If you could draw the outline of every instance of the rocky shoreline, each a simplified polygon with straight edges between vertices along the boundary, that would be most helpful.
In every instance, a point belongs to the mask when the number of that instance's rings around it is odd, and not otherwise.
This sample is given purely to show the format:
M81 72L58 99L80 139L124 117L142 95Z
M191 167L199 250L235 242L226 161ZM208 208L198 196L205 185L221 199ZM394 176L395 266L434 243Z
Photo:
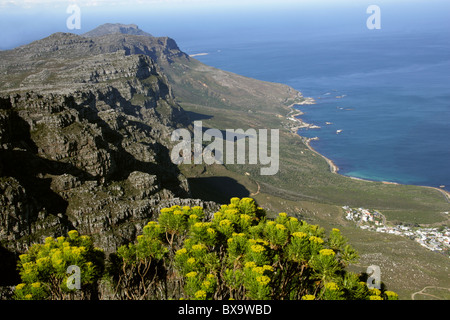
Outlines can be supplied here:
M321 154L314 149L310 144L311 141L316 141L320 139L317 137L310 138L304 137L298 134L298 130L303 128L312 129L319 129L322 127L312 124L308 123L297 117L298 117L304 114L301 110L294 109L294 106L299 105L309 105L317 103L313 98L307 97L301 102L294 103L289 106L290 110L286 117L288 121L288 129L293 133L298 135L302 139L303 143L307 146L309 150L315 153L325 159L329 166L332 173L337 173L339 170L338 166L330 159Z
M294 103L289 106L290 110L286 117L288 121L288 128L292 133L296 134L301 138L303 142L308 148L311 151L322 157L328 164L332 173L338 173L339 167L330 159L320 153L314 149L311 145L311 141L316 141L320 139L317 137L309 138L302 136L298 134L298 130L303 128L312 129L319 129L322 127L312 124L308 123L297 117L299 117L305 113L300 110L294 109L294 106L299 105L306 105L315 104L316 102L313 98L309 97L302 102ZM447 191L441 188L428 186L422 186L424 187L433 189L438 191L443 194L449 204L450 202L450 192ZM358 180L368 182L380 182L386 184L398 185L401 184L396 182L382 181L377 181L354 177L348 176L350 178L354 180ZM327 123L327 125L332 123Z

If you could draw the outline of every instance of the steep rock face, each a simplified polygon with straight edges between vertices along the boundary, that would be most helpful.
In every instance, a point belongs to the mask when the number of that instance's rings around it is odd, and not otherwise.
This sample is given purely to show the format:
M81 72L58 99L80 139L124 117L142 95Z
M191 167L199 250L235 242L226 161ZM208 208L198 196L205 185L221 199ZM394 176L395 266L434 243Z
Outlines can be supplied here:
M110 25L83 36L67 33L55 33L48 37L14 49L0 52L0 258L4 259L3 266L14 266L14 253L23 252L31 243L41 241L47 236L58 236L73 228L92 236L98 246L108 252L133 239L147 221L156 218L161 208L176 205L201 205L209 214L217 210L218 204L188 198L190 194L187 180L170 160L170 133L178 127L188 127L190 120L177 102L194 103L230 108L282 108L286 105L302 99L301 94L289 87L253 80L203 65L180 50L174 40L167 37L153 37L134 26ZM0 274L0 283L7 283L9 278L12 267Z
M75 35L57 34L48 38L14 50L1 53L0 74L4 75L0 85L0 202L0 250L21 253L32 243L41 241L47 236L59 236L72 229L92 236L98 246L109 252L134 239L148 221L157 218L160 208L175 205L202 205L209 213L217 209L217 204L188 198L190 194L187 180L170 160L170 134L177 127L186 125L186 116L182 109L175 103L171 88L166 78L151 58L145 55L127 55L124 50L107 53L94 49L90 41ZM8 275L2 275L0 282L7 282ZM15 256L6 254L9 260Z

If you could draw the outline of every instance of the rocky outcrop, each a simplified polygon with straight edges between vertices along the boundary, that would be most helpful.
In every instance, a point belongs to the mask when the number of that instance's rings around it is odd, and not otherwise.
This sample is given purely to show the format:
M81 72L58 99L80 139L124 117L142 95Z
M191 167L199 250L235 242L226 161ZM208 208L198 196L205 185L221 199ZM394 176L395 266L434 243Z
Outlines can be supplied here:
M134 239L149 220L157 219L161 208L176 205L203 206L208 215L218 209L218 204L191 198L188 181L170 159L170 132L179 127L189 127L189 118L177 102L212 104L219 107L278 108L303 99L300 93L286 86L267 83L242 77L206 66L182 52L173 39L166 37L153 37L132 25L106 25L83 36L67 33L58 33L12 50L0 51L0 256L8 271L0 272L0 284L13 284L15 265L15 255L23 251L32 243L41 241L48 236L60 236L72 228L93 237L97 246L109 252Z
M140 29L137 25L133 24L129 24L127 25L118 23L112 24L114 23L106 23L88 32L83 34L83 36L88 37L96 37L109 34L114 34L116 33L134 35L141 35L150 36L152 35Z
M97 246L109 253L114 251L117 247L134 239L148 221L157 218L161 208L176 205L199 205L212 212L218 208L217 204L189 198L190 194L187 180L170 160L170 134L175 128L186 125L186 113L176 104L168 80L150 57L142 54L127 55L125 50L106 52L87 38L66 34L55 34L45 39L11 51L1 53L0 74L4 74L0 95L0 248L4 259L14 259L16 254L23 252L32 243L41 241L48 236L59 236L72 229L93 237ZM13 279L6 273L0 275L0 283ZM8 265L15 266L11 260Z

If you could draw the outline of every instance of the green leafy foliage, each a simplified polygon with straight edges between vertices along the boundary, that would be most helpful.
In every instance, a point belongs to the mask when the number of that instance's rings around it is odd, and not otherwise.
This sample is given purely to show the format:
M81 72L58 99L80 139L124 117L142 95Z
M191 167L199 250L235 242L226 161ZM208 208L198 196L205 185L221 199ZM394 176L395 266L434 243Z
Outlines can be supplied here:
M357 259L358 255L338 229L333 229L327 237L323 229L282 213L274 220L267 219L264 210L256 205L252 198L232 198L230 204L222 206L210 219L206 219L202 209L176 206L162 210L158 222L152 222L144 228L144 234L138 237L137 244L129 245L127 250L138 250L140 254L130 254L130 258L119 251L123 264L127 261L156 261L155 264L165 271L159 274L153 272L146 282L155 294L142 290L135 297L143 298L206 299L372 299L376 296L384 299L395 298L395 294L375 293L370 290L360 276L346 271L346 266ZM132 271L129 276L142 283L141 288L145 287L141 272ZM148 248L140 247L140 243L148 237Z
M328 300L361 299L368 300L394 300L399 298L394 292L368 288L363 276L346 271L348 264L356 260L358 255L338 229L333 229L327 236L324 229L281 213L273 220L267 219L265 212L250 198L232 198L228 205L224 205L210 217L206 217L201 207L182 207L178 206L162 209L158 221L149 221L135 242L121 247L111 256L105 277L111 282L115 299L193 299L197 300L214 299L283 299ZM24 285L34 292L19 288L16 292L23 293L19 298L29 293L39 297L41 288L35 284L37 278L26 278L27 257L21 263ZM67 263L79 263L86 267L90 260L76 260L72 259L59 268L56 262L54 269L47 270L47 276L51 278L51 273L62 274ZM86 271L85 282L94 281L95 275L84 267ZM59 240L49 240L50 244L56 246ZM32 249L34 253L42 250ZM77 242L78 247L84 244Z
M67 237L59 237L55 239L51 237L46 238L44 244L36 244L32 245L26 254L20 255L18 265L22 283L16 286L15 291L15 298L22 300L61 299L73 299L77 294L81 298L89 298L96 288L97 282L103 274L104 266L104 255L102 251L94 247L91 239L86 236L80 236L75 229L69 232ZM68 271L69 266L77 266L80 271L80 286L79 290L67 283L71 275Z

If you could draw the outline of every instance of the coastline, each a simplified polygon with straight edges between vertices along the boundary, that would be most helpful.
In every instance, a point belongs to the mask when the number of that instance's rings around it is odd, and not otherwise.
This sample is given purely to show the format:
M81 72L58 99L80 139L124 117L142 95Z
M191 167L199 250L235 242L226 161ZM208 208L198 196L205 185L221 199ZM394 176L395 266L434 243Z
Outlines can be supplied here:
M308 148L311 151L325 159L329 166L331 172L337 174L339 170L339 167L330 159L320 153L313 148L310 144L311 141L314 141L320 139L316 137L314 138L309 138L303 137L299 135L304 143ZM354 179L358 179L360 178L356 178ZM364 179L359 179L362 180Z
M294 103L288 106L290 110L288 114L286 115L286 119L298 125L289 125L288 129L293 133L302 139L303 143L307 146L310 151L313 152L323 158L328 163L331 172L337 174L340 168L330 159L320 153L313 148L310 143L312 141L318 140L318 137L311 138L303 137L296 132L301 128L320 129L320 127L316 125L310 124L305 122L301 119L295 117L305 114L301 110L295 109L294 110L294 106L299 105L310 105L316 103L314 99L309 97L301 102Z
M305 114L300 110L294 109L294 106L299 105L311 104L315 104L314 98L305 98L308 99L300 103L294 103L288 106L292 110L286 115L286 119L292 121L299 123L297 126L290 126L289 128L291 132L297 135L308 148L312 152L322 157L326 161L329 166L331 173L338 174L339 168L333 161L317 151L311 146L310 142L313 141L319 140L319 137L309 138L302 136L297 133L298 129L303 128L319 128L321 127L307 123L302 120L294 117L299 116ZM354 180L358 180L366 182L379 182L388 185L403 185L403 184L395 182L371 180L349 176L341 175L349 178ZM436 190L443 194L446 199L449 204L450 202L450 192L440 188L436 187L419 185L414 185L419 187L423 187Z
M198 54L193 54L189 55L189 57L204 56L210 54L208 53L196 53Z

